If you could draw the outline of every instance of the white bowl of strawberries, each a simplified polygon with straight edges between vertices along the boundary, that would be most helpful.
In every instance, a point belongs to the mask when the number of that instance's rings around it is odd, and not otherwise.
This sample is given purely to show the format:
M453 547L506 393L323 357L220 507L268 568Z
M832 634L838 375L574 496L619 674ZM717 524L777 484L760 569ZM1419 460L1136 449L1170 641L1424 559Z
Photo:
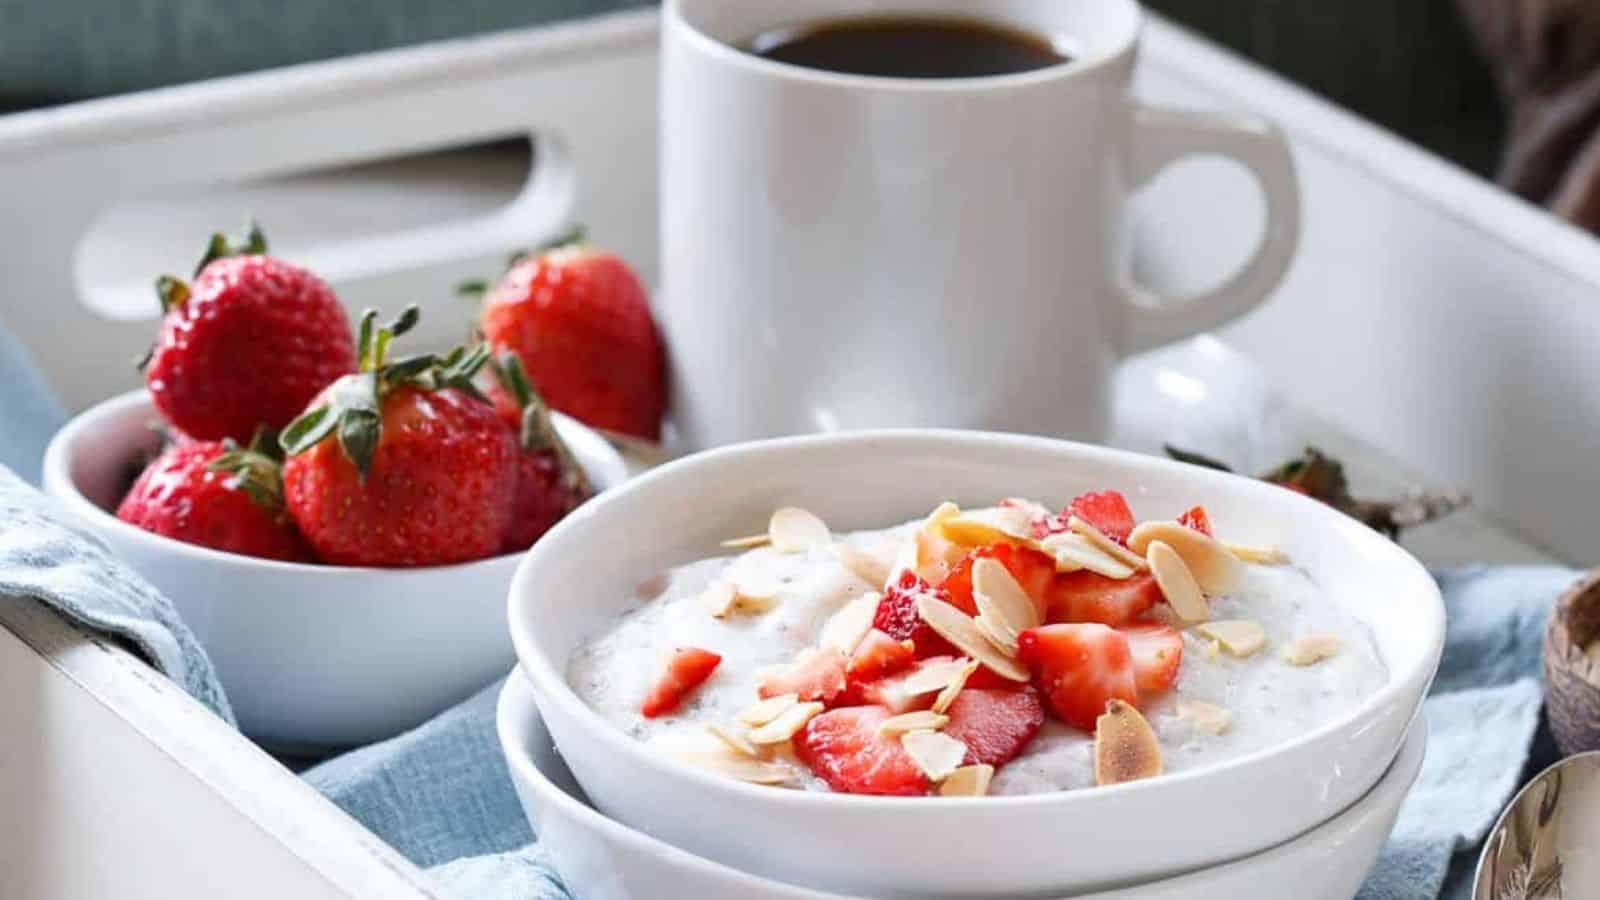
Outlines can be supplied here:
M593 493L618 485L628 476L622 460L606 440L579 422L545 408L516 349L486 344L392 359L391 342L417 324L415 306L385 325L369 310L354 333L333 292L310 272L265 254L265 242L254 230L239 248L215 238L190 285L166 276L158 282L164 313L160 334L144 367L147 388L105 401L76 417L53 439L44 459L44 486L170 599L212 658L243 731L275 749L314 751L366 743L409 728L496 678L512 659L500 602L521 552Z
M1055 896L1135 883L1244 857L1318 827L1365 794L1395 759L1436 669L1443 640L1443 604L1429 574L1398 546L1341 513L1276 486L1159 459L1041 438L968 432L900 431L789 438L708 451L655 470L570 515L524 557L512 586L508 610L519 661L557 747L598 810L626 825L726 865L798 885L882 897Z

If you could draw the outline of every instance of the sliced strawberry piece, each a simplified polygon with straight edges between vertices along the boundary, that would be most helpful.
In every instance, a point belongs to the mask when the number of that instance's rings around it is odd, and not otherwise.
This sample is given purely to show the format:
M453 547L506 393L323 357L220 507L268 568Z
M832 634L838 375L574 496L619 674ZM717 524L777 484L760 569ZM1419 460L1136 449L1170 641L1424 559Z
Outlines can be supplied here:
M665 672L653 687L641 705L640 711L645 717L654 718L673 712L691 692L708 679L722 661L720 655L697 647L685 647L675 651L668 661Z
M1107 701L1116 698L1137 706L1138 692L1128 637L1108 626L1097 624L1055 624L1024 631L1019 637L1019 658L1033 672L1036 684L1056 716L1069 725L1087 732L1094 730L1097 717L1105 711Z
M1202 505L1196 505L1177 518L1178 523L1208 536L1214 537L1214 531L1207 510Z
M931 706L937 695L937 690L913 694L907 691L907 681L928 666L950 663L956 658L947 654L916 660L910 668L891 675L873 680L852 679L846 695L840 700L840 705L863 704L882 706L897 714Z
M1002 564L1040 608L1042 617L1055 575L1055 562L1049 555L1034 549L1010 544L997 544L973 550L961 560L941 585L950 597L950 602L971 616L977 614L972 584L972 568L979 559L991 558Z
M1181 633L1165 625L1153 624L1125 627L1117 629L1128 639L1134 667L1136 684L1141 695L1161 693L1171 688L1177 679L1181 663L1183 644Z
M983 690L967 687L960 692L947 711L950 720L942 729L943 733L967 744L968 752L962 763L966 765L986 764L998 767L1016 757L1041 729L1044 719L1043 704L1037 692L1031 689L1017 690Z
M818 701L829 703L837 699L845 690L847 682L845 656L837 650L829 648L813 648L792 664L762 672L758 684L758 696L763 699L790 693L797 694L802 701Z
M848 679L864 682L876 680L908 668L916 661L913 648L876 629L871 629L860 642L852 653L847 666Z
M1052 587L1046 620L1052 622L1078 623L1091 622L1115 626L1131 623L1165 598L1152 575L1143 574L1124 579L1112 579L1086 570L1058 575Z
M1124 545L1135 524L1134 517L1126 499L1120 492L1112 490L1082 494L1074 499L1061 514L1065 519L1075 516L1087 522L1113 540Z
M879 725L893 714L880 706L855 706L835 709L814 716L794 739L794 747L799 758L835 791L844 793L890 795L918 795L926 793L929 782L903 747L899 737L879 734Z
M922 595L929 595L949 603L949 593L931 585L913 572L902 572L898 581L888 587L874 615L873 627L883 632L896 641L912 640L917 658L939 655L956 655L956 649L929 626L916 611L916 599Z

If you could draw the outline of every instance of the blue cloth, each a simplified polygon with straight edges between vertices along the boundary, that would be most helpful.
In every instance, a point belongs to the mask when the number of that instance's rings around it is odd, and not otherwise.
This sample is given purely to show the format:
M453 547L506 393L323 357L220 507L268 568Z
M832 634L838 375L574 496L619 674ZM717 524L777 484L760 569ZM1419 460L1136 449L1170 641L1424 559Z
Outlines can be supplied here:
M39 483L42 457L49 439L66 420L64 409L38 371L26 350L0 322L0 385L4 386L0 391L0 464L34 485Z

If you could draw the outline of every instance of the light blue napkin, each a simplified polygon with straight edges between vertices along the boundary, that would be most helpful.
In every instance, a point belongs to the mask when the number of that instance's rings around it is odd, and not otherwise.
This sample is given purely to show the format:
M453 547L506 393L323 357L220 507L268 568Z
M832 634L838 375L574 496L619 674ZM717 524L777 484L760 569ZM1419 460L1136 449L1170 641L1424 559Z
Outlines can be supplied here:
M66 420L64 409L42 377L28 352L0 321L0 392L0 464L34 485L39 483L42 457L49 439Z

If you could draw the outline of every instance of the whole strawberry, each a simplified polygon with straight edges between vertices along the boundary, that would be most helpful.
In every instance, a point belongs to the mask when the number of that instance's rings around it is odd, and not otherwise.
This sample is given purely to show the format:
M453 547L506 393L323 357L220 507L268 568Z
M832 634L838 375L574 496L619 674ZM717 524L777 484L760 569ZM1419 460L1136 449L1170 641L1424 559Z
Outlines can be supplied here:
M155 405L171 424L195 438L248 440L260 427L278 431L299 414L313 397L335 379L356 369L355 348L346 314L328 285L306 270L266 255L266 241L253 226L242 246L232 246L220 235L214 235L190 285L168 275L158 279L157 289L164 315L156 342L142 368Z
M522 452L518 456L517 488L512 503L512 514L501 552L513 552L526 549L561 518L591 496L592 489L584 472L556 431L545 403L533 389L517 357L509 353L492 363L497 378L490 395L497 411L519 435Z
M516 491L518 447L514 433L471 382L488 357L487 348L458 349L445 356L426 354L388 363L385 358L389 341L415 325L419 312L412 306L392 325L375 328L375 313L369 310L361 320L359 372L334 381L279 437L287 456L283 472L285 502L303 534L324 561L336 564L391 567L448 564L495 555L503 544L512 511L508 499Z
M650 313L646 291L634 272L618 256L575 242L519 258L487 293L479 328L497 355L508 350L518 355L533 385L552 407L592 426L650 440L658 440L666 402L662 341Z
M310 552L284 508L278 464L258 448L242 449L231 442L189 440L169 446L143 470L118 507L117 518L146 530L192 544L257 557L295 561L311 560Z

